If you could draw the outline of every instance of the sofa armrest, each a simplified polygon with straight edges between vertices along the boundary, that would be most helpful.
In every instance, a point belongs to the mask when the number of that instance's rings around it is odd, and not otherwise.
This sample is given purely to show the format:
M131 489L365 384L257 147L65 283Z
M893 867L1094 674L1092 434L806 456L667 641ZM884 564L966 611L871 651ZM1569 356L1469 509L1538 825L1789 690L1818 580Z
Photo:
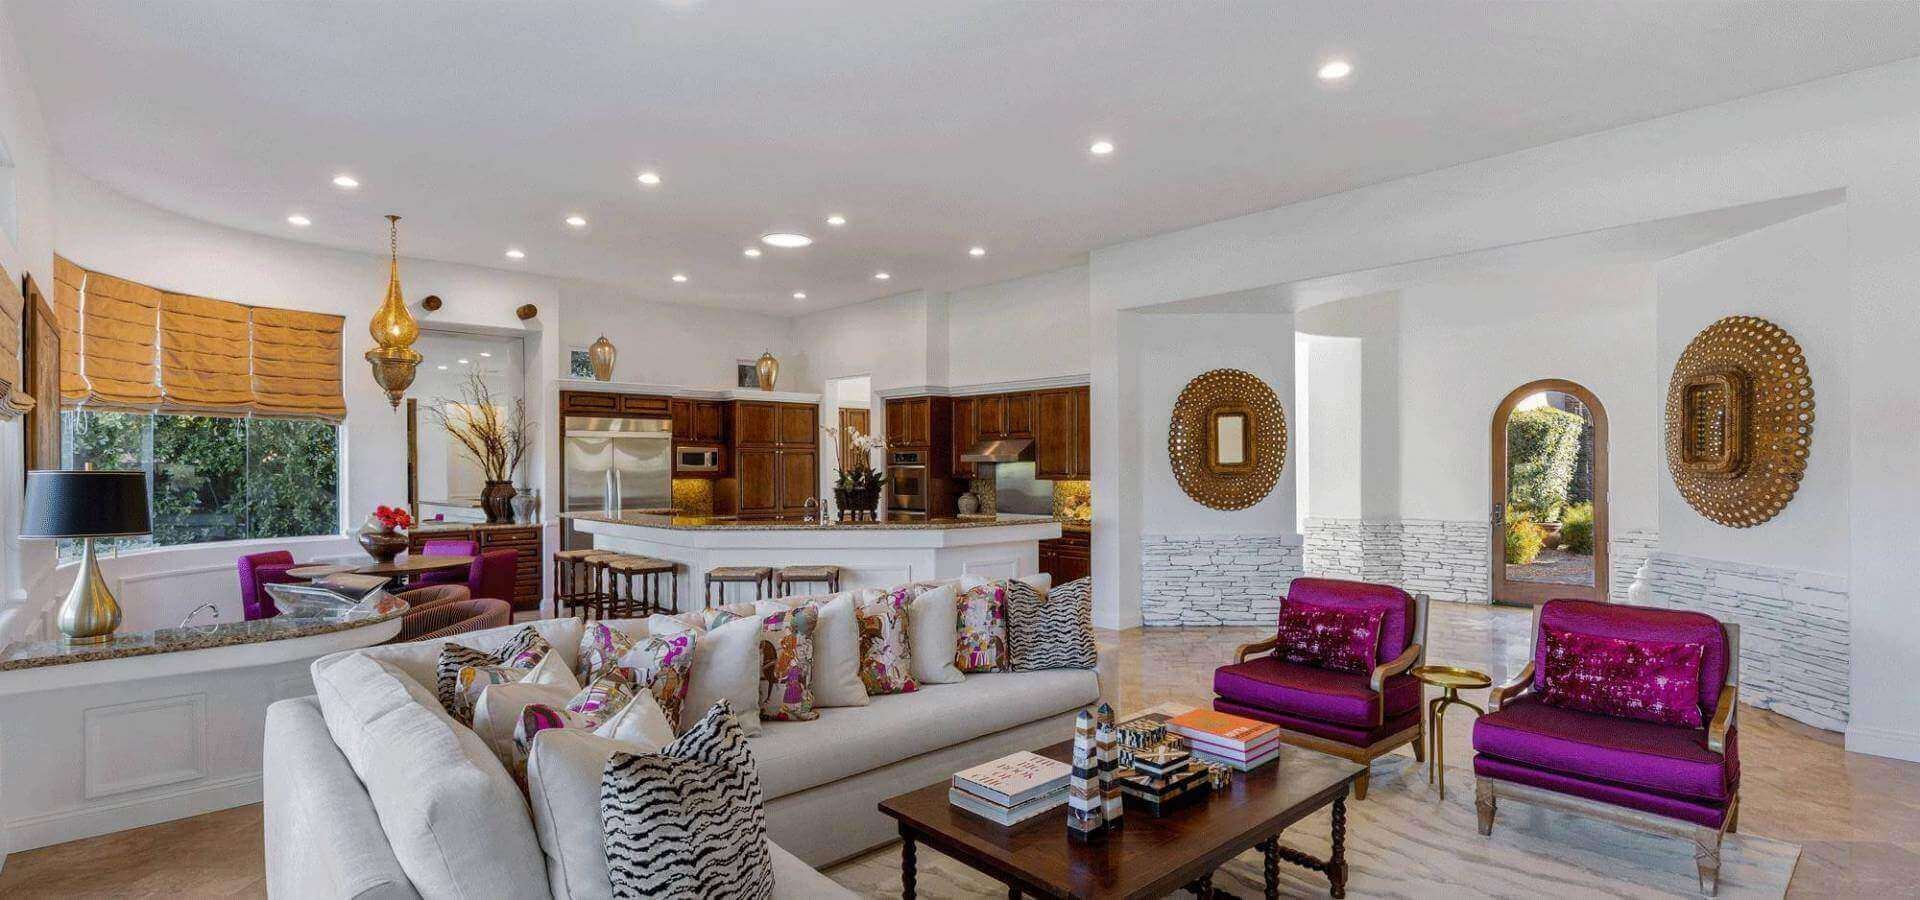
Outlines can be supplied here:
M1535 664L1530 659L1515 677L1507 682L1492 689L1489 696L1488 709L1490 713L1498 710L1509 701L1520 696L1530 689L1535 673Z
M1713 717L1708 726L1708 750L1718 754L1724 754L1727 735L1736 723L1738 699L1738 685L1727 685L1722 688Z
M1405 651L1393 660L1375 667L1370 672L1369 687L1375 694L1380 693L1384 690L1385 682L1389 677L1404 673L1413 667L1419 660L1423 652L1423 646L1417 643L1409 645Z
M1279 645L1278 637L1277 636L1239 646L1236 651L1235 663L1245 663L1250 656L1266 653L1275 649Z

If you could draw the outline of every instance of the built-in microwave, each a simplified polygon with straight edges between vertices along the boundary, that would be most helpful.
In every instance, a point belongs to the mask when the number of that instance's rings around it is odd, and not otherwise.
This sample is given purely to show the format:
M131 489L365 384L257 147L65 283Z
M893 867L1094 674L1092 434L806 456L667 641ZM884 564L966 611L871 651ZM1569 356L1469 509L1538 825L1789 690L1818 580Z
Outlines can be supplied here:
M722 466L720 448L713 446L680 446L675 449L675 463L674 468L676 473L706 473L719 472Z

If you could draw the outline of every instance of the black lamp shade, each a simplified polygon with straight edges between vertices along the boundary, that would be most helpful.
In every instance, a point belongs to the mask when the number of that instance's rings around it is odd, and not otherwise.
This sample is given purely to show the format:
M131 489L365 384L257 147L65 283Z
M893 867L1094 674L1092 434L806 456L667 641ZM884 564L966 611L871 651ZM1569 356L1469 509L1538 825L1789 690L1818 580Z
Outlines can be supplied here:
M19 537L27 538L103 537L143 535L151 532L150 517L145 473L138 471L35 470L27 472L23 519Z

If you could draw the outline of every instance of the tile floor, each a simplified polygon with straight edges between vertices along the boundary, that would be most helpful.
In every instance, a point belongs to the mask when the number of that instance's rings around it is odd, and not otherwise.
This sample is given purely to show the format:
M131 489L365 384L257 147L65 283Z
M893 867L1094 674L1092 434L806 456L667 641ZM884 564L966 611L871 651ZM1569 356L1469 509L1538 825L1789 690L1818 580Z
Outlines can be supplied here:
M1798 843L1804 848L1788 896L1811 898L1920 896L1920 765L1844 752L1840 737L1764 711L1742 709L1743 831ZM260 807L255 805L13 855L0 870L0 898L256 897L265 895ZM1262 628L1158 628L1101 633L1103 691L1121 712L1171 700L1197 704L1208 700L1213 668L1230 659L1236 645L1263 637ZM1429 661L1480 668L1501 680L1524 664L1530 619L1526 610L1435 603L1432 614ZM1472 715L1457 714L1447 721L1445 741L1451 757L1464 761L1469 752Z

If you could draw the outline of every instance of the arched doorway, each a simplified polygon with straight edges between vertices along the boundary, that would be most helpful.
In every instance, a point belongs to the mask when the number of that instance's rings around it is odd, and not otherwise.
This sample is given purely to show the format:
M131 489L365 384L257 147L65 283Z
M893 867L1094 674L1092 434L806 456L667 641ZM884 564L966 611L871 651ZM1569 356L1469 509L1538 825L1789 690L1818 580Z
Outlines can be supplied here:
M1525 384L1506 395L1494 414L1491 425L1492 473L1491 531L1492 597L1495 602L1534 605L1556 598L1578 598L1605 601L1608 596L1608 418L1598 398L1584 386L1562 379L1545 379Z

